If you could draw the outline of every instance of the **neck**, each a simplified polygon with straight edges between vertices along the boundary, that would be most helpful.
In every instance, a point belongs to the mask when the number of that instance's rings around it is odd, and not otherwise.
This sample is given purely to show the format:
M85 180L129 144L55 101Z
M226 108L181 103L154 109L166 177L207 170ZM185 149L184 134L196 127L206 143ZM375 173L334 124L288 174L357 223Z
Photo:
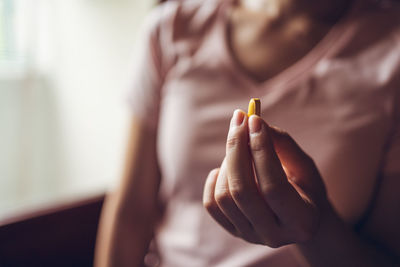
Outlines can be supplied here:
M272 18L277 19L291 17L299 14L308 16L320 21L329 23L337 21L338 18L344 14L354 1L352 0L281 0L238 0L240 5L245 8L257 12L261 12Z
M258 12L265 13L271 17L280 17L282 14L287 13L288 10L291 5L292 0L280 0L282 1L276 0L239 0L240 5L245 8L253 11Z

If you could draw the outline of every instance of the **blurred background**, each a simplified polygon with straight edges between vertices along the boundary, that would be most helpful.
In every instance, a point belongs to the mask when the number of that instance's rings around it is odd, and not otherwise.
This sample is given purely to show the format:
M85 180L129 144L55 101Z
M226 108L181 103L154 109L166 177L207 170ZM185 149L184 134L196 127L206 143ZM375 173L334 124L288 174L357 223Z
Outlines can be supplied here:
M24 211L85 196L94 195L112 188L120 177L126 139L129 116L129 109L126 99L131 67L134 62L133 53L135 49L137 32L144 18L156 1L117 0L0 0L0 220Z

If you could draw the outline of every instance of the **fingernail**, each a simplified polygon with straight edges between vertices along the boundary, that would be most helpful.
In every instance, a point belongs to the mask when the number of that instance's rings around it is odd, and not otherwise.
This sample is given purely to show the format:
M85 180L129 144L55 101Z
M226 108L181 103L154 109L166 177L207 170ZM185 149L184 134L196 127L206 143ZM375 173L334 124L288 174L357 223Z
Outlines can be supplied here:
M243 123L245 116L244 112L240 110L235 110L233 116L231 120L231 127L235 126L239 126Z
M251 115L249 119L249 126L250 134L255 134L260 132L262 127L262 125L261 118L255 115Z

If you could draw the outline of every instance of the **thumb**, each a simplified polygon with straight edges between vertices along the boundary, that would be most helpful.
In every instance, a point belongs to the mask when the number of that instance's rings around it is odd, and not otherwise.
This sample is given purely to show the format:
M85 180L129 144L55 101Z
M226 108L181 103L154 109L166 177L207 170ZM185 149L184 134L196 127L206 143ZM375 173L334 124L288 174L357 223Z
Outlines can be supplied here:
M301 149L301 148L290 135L277 127L269 126L271 135L275 150L287 174L289 180L296 184L302 190L308 195L316 197L326 194L325 187L318 170L312 158Z

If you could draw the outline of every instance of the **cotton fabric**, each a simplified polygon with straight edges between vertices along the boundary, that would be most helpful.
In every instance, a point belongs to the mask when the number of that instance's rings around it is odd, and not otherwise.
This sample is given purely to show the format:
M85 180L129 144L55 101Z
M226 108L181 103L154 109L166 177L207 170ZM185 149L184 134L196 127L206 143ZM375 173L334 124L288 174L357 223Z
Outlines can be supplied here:
M169 2L156 8L149 17L141 39L142 49L136 63L130 96L130 105L135 116L157 132L157 155L162 175L160 197L165 206L165 214L155 237L155 242L162 266L230 266L297 266L296 258L290 251L290 246L278 249L248 243L232 236L218 225L206 212L201 202L204 183L209 171L220 165L225 154L225 143L230 119L234 110L238 108L246 110L249 99L256 96L261 99L263 120L287 131L314 160L327 186L329 196L343 196L333 202L348 221L355 223L366 215L360 212L369 206L380 179L391 176L400 179L400 113L399 109L400 75L400 7L390 1L380 4L375 1L356 1L349 13L339 21L317 46L295 64L269 80L259 83L244 73L234 60L229 48L227 34L227 15L233 1L205 0L187 0L180 2ZM355 195L358 200L356 207L348 207L347 203L353 200Z

